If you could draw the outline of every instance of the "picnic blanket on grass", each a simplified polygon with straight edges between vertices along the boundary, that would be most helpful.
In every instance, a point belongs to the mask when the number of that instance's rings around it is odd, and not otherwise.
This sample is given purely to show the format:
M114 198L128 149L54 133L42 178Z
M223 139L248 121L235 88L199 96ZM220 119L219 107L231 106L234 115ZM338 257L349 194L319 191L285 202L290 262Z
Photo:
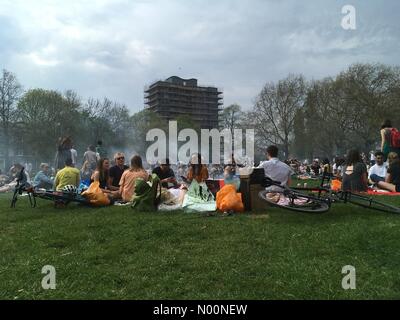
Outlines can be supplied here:
M394 196L400 196L400 192L393 192L382 190L377 190L369 189L367 193L370 195L377 195Z

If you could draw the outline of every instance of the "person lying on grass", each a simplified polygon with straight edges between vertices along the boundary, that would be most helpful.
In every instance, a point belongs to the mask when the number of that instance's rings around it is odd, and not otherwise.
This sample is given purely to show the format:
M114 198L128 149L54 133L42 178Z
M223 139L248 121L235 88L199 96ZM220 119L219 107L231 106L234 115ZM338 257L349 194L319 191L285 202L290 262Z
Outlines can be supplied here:
M398 154L395 152L390 152L388 155L388 159L389 165L385 179L385 181L380 181L376 184L379 188L393 192L400 192L400 160Z

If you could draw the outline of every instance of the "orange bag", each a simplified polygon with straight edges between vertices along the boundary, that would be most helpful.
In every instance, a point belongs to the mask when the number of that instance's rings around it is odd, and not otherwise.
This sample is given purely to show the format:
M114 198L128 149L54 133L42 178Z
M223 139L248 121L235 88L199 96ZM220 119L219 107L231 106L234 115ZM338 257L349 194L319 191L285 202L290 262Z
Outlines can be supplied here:
M110 200L106 194L105 195L101 189L100 190L99 182L93 182L86 191L84 191L81 195L88 200L89 200L90 204L94 206L106 206L110 204Z
M342 182L340 180L336 179L335 179L331 181L331 190L336 191L337 191L341 190L342 186Z
M231 210L237 212L243 212L244 210L244 206L242 200L241 193L237 193L236 191L236 187L234 185L228 184L221 189L217 192L216 197L216 201L217 209L223 212Z

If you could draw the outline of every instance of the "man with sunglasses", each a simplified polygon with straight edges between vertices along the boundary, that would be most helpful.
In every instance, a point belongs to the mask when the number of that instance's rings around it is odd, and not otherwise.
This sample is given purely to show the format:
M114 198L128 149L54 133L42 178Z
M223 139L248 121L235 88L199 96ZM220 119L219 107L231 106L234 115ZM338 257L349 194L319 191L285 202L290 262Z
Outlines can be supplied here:
M109 169L109 181L108 185L112 191L115 191L119 190L119 183L121 178L124 171L129 168L129 167L125 165L125 157L123 153L119 152L114 155L114 161L115 165Z

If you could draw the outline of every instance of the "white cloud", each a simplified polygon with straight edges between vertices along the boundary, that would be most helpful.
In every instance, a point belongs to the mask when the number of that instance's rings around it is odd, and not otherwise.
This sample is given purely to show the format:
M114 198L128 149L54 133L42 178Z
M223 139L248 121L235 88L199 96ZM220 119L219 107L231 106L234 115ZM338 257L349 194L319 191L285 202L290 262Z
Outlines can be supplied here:
M241 0L134 0L64 0L0 0L0 22L3 27L0 31L0 67L16 72L22 84L27 88L40 86L58 90L75 89L83 97L97 95L106 96L127 104L134 110L143 107L143 87L151 81L177 74L186 78L197 77L200 84L214 84L225 89L224 101L226 105L236 102L248 107L265 82L277 80L291 73L303 73L310 78L334 74L354 62L362 61L367 62L397 63L400 39L399 28L400 24L395 13L400 9L399 1L387 0L384 6L368 0L354 0L358 16L358 28L353 34L340 29L341 5L335 0L302 2L290 0L281 1Z

